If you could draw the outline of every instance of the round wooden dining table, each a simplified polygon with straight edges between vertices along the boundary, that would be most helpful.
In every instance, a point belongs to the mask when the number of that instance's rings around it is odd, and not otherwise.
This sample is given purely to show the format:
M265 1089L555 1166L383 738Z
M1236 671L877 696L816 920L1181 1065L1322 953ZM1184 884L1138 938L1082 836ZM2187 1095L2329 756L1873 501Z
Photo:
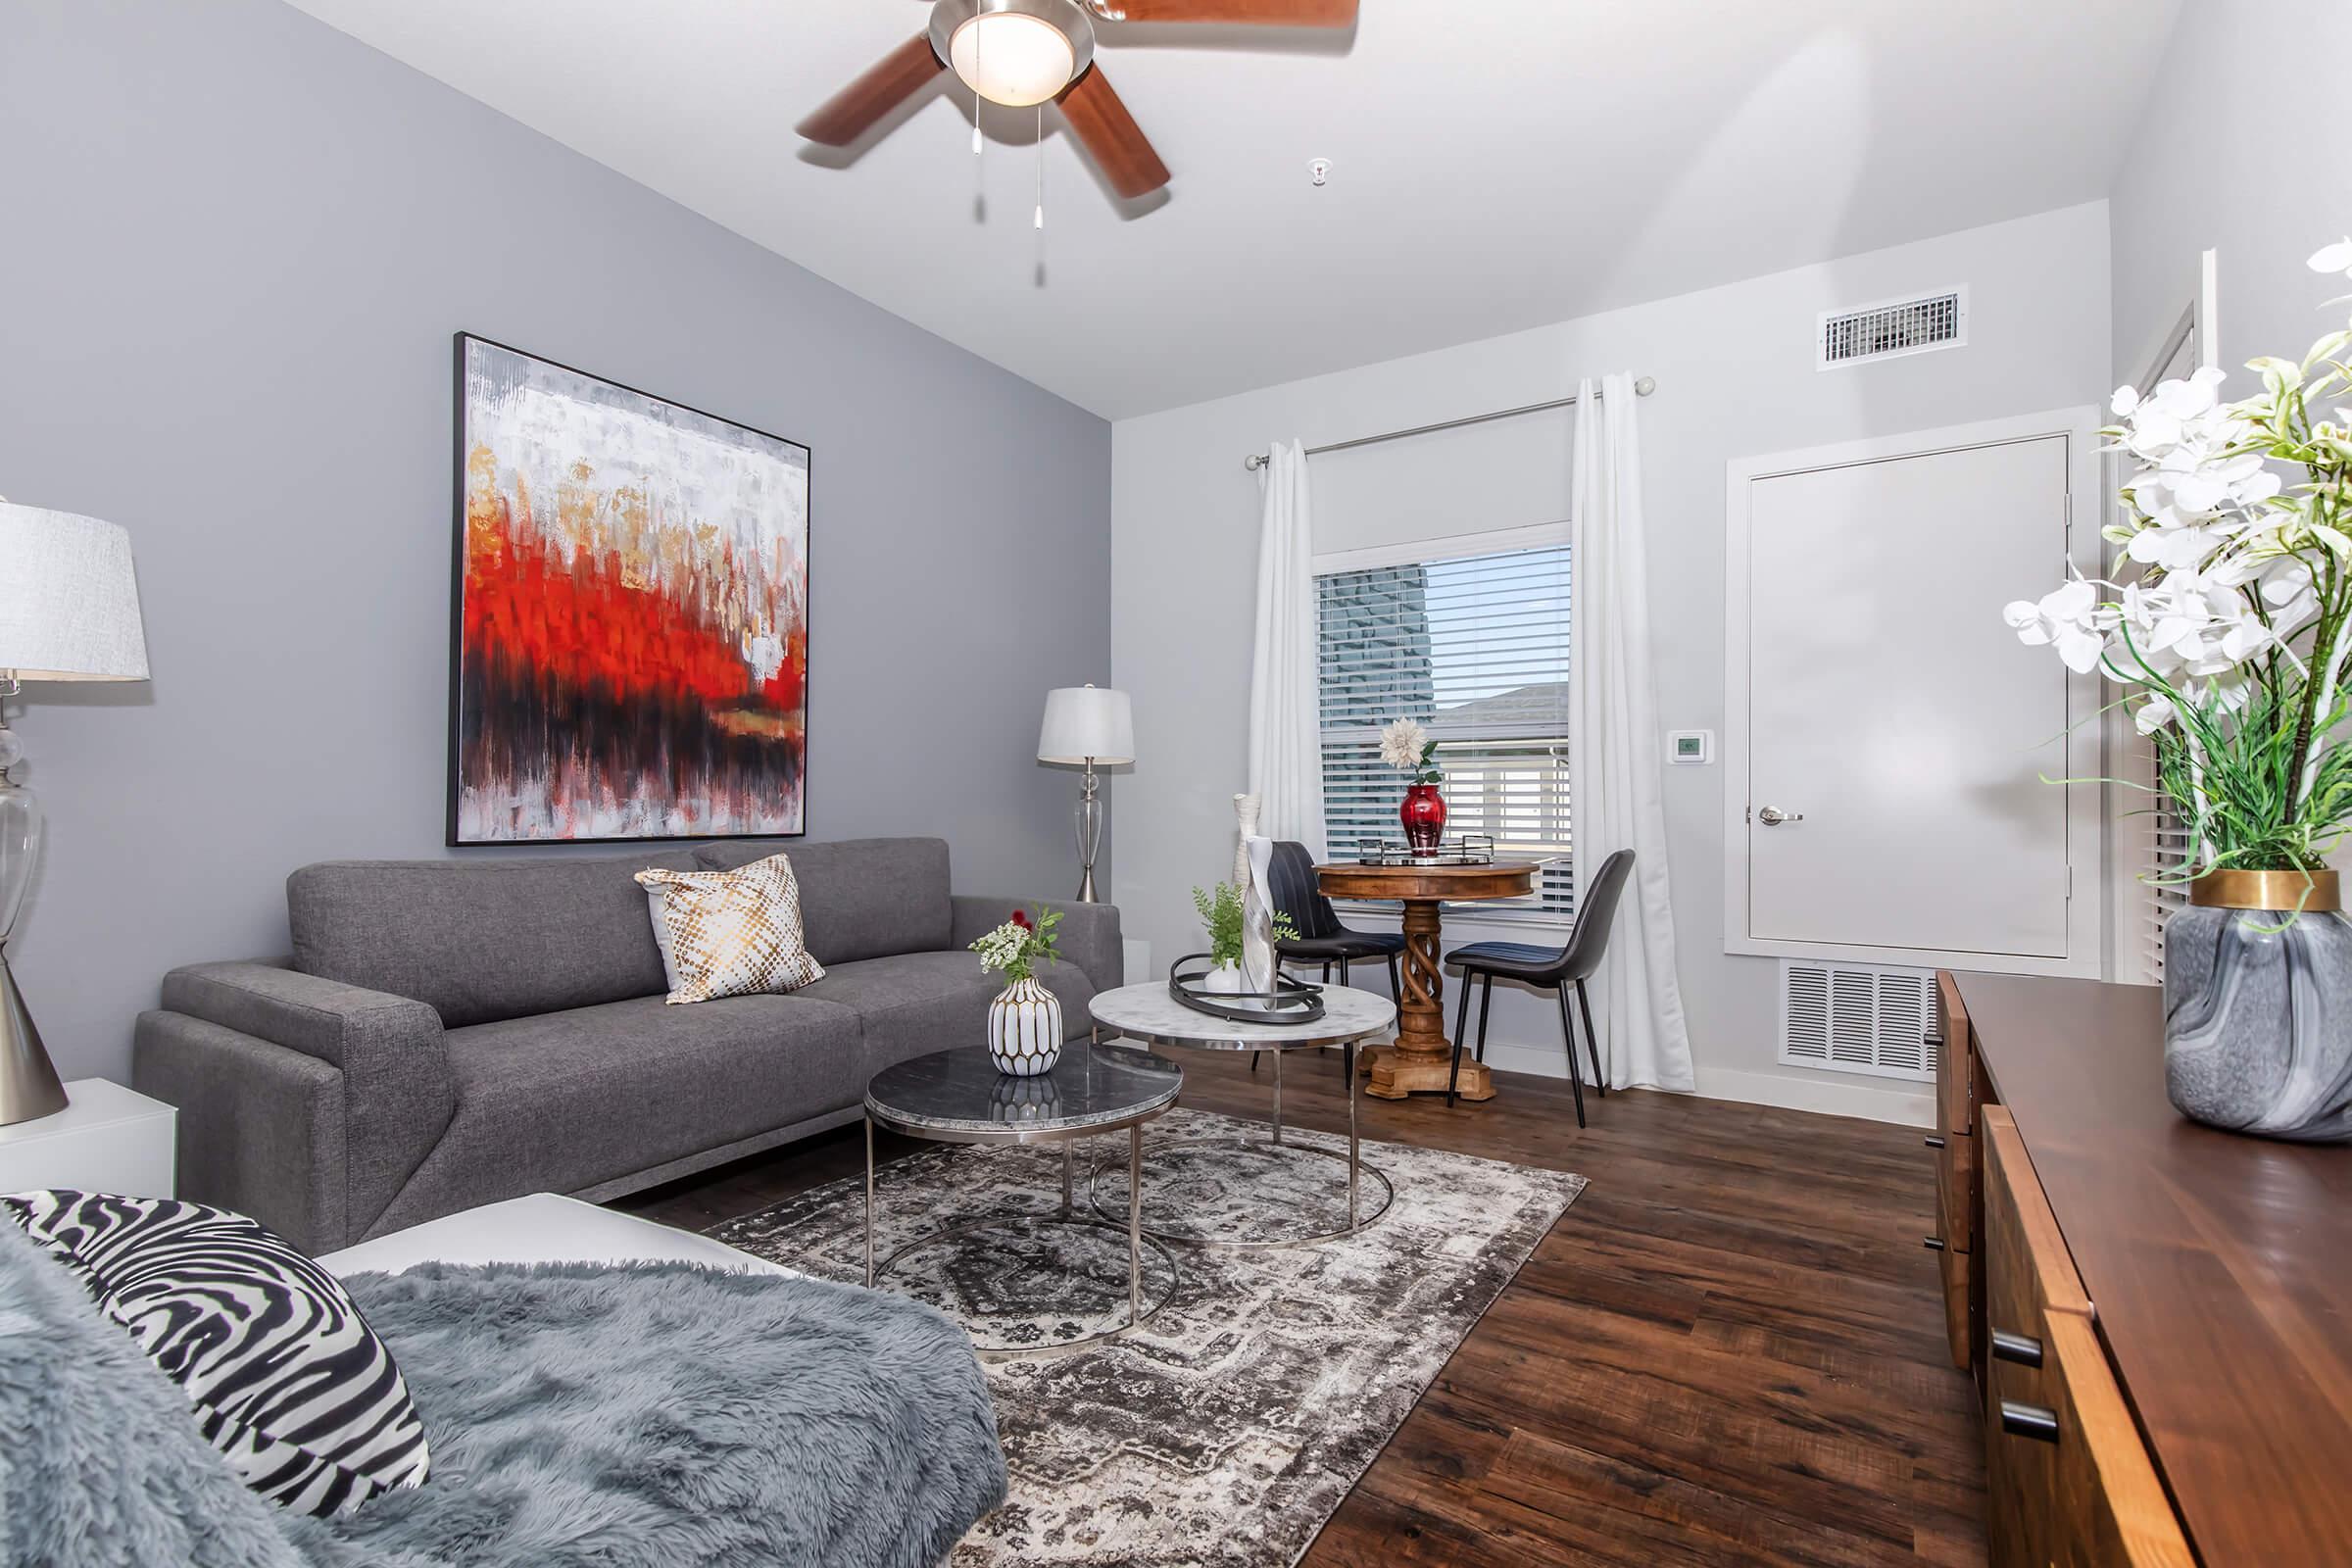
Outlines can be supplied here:
M1506 899L1532 893L1538 864L1513 862L1478 865L1332 863L1316 867L1319 889L1330 898L1401 901L1404 946L1398 1031L1395 1046L1371 1047L1361 1056L1370 1078L1366 1093L1380 1098L1402 1099L1415 1092L1446 1092L1451 1066L1451 1046L1443 1030L1442 907L1445 903ZM1491 1100L1495 1090L1484 1064L1466 1060L1461 1063L1458 1093L1466 1101Z

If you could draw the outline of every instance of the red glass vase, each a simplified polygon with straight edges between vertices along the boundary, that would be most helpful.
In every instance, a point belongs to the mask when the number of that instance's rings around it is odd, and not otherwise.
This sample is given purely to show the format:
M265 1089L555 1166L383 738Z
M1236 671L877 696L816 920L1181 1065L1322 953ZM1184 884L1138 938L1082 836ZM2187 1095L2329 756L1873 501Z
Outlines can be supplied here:
M1434 854L1441 841L1447 813L1446 806L1437 784L1416 783L1408 786L1398 813L1409 849L1417 855Z

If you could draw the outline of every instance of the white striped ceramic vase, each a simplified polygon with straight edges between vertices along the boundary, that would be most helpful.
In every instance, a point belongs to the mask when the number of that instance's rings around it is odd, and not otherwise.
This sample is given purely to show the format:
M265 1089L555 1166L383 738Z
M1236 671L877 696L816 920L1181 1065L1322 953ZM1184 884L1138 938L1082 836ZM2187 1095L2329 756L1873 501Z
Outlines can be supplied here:
M1062 1038L1062 1011L1056 996L1034 978L1025 978L1009 983L991 1004L988 1018L988 1044L993 1064L1002 1072L1017 1076L1032 1076L1049 1072L1059 1056Z

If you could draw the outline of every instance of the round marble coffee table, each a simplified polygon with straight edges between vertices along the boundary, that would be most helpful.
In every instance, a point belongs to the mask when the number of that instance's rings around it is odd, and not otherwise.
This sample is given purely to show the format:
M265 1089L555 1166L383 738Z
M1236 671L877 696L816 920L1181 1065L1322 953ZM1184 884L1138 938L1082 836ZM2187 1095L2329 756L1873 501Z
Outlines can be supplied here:
M1164 1224L1143 1224L1143 1233L1155 1240L1196 1247L1256 1249L1309 1246L1350 1235L1381 1218L1394 1201L1394 1186L1382 1170L1361 1160L1356 1119L1355 1044L1392 1027L1397 1017L1395 1004L1376 993L1337 986L1321 986L1326 1015L1308 1024L1243 1022L1205 1014L1174 999L1164 982L1130 985L1096 996L1089 1004L1099 1032L1129 1037L1152 1046L1226 1052L1273 1053L1271 1141L1216 1136L1173 1141L1154 1147L1161 1158L1191 1150L1243 1148L1251 1152L1343 1159L1347 1167L1347 1222L1343 1227L1261 1239L1219 1236ZM1348 1139L1347 1153L1284 1142L1282 1100L1283 1059L1290 1052L1342 1047L1348 1090ZM1375 1207L1360 1213L1359 1190L1366 1174L1380 1186ZM1100 1214L1099 1169L1090 1185L1090 1201ZM1130 1177L1129 1207L1137 1205L1137 1186Z
M1145 1234L1141 1218L1141 1127L1174 1106L1183 1077L1177 1064L1146 1052L1078 1042L1066 1046L1048 1073L1019 1078L999 1072L984 1047L962 1047L930 1054L887 1068L870 1081L864 1099L866 1158L864 1223L865 1283L869 1288L912 1251L1011 1225L1043 1222L1125 1233L1128 1245L1128 1321L1116 1328L1041 1347L974 1347L984 1360L1036 1359L1069 1353L1125 1334L1157 1313L1176 1291L1178 1266L1166 1248ZM938 1230L900 1247L876 1264L874 1237L874 1128L879 1125L927 1142L975 1145L1061 1144L1063 1152L1061 1204L1057 1215L998 1215ZM1073 1152L1076 1140L1123 1131L1129 1134L1130 1211L1123 1226L1074 1211ZM1147 1309L1144 1301L1143 1250L1149 1244L1167 1267L1168 1283Z

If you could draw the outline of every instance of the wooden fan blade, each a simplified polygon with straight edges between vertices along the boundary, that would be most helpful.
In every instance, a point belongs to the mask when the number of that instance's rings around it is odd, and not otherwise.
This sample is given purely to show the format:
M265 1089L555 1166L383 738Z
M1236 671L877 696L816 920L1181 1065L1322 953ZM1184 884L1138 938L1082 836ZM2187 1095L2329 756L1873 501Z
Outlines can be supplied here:
M889 54L805 120L797 127L800 136L830 146L848 146L933 79L944 68L933 50L927 34L918 34Z
M1346 27L1356 22L1359 0L1105 0L1126 21L1138 23L1197 23L1309 27Z
M1096 64L1065 88L1057 100L1066 122L1120 196L1131 200L1168 184L1170 172L1100 68Z

